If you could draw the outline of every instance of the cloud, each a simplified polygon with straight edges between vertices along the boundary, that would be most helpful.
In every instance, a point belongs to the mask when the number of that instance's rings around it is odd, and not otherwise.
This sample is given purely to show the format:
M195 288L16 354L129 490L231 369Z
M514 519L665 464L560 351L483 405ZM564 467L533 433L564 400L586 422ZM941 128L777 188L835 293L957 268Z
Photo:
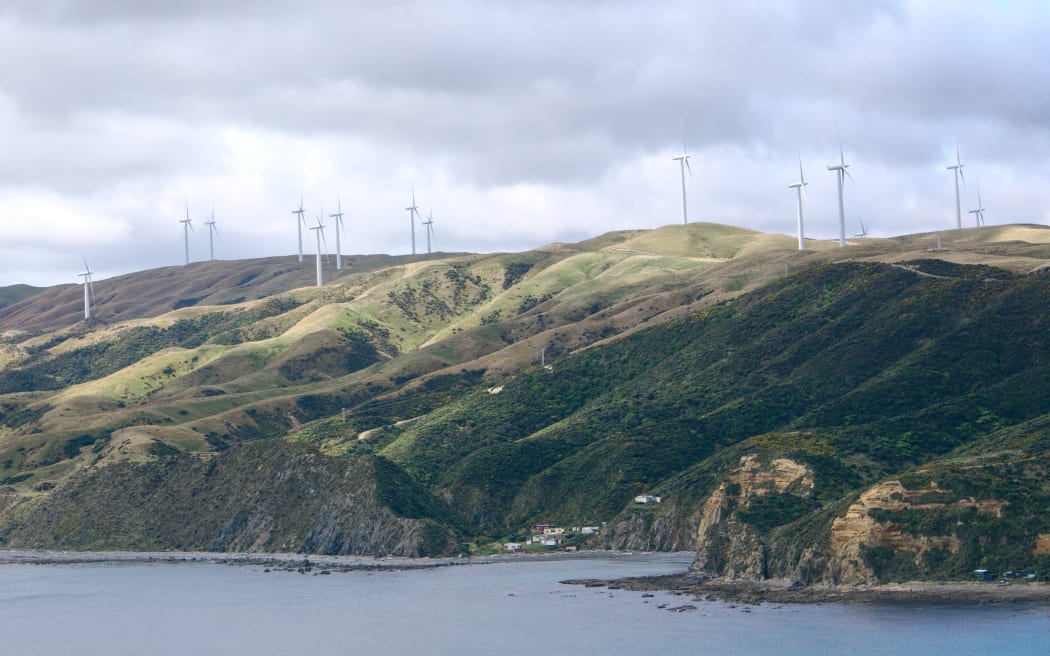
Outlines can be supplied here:
M881 236L946 227L955 219L951 177L944 169L957 139L967 167L967 206L979 180L990 223L1046 219L1050 200L1050 64L1037 57L1050 24L1050 6L1036 0L997 3L887 0L857 4L778 0L715 3L596 0L522 2L461 0L338 3L329 1L204 2L16 0L0 11L0 201L6 231L16 216L78 216L101 241L89 245L112 272L181 262L180 219L188 202L196 220L215 208L222 236L221 258L287 254L297 250L291 209L302 194L311 213L342 200L355 248L384 252L408 251L405 207L413 184L422 207L433 208L439 245L450 250L513 250L631 227L655 227L680 220L678 172L671 158L682 149L683 128L695 175L689 185L691 217L792 233L795 209L789 185L800 155L810 178L811 235L832 237L838 232L834 179L824 167L838 156L837 120L854 179L846 190L849 222L863 217ZM22 233L0 242L0 283L66 281L65 259L79 267L80 253L69 252L70 233L39 242L63 258L15 258L10 251Z

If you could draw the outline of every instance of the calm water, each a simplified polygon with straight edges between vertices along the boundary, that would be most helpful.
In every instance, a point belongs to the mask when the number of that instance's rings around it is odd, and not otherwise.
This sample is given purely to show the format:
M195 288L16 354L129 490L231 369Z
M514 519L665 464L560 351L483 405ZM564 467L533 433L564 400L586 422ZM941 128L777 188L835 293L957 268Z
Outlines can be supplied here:
M662 593L647 599L640 593L560 585L562 579L663 573L686 569L688 555L544 562L515 562L406 571L358 572L313 576L284 572L263 573L260 567L189 564L0 565L0 654L84 655L249 654L339 655L360 654L805 654L1025 655L1050 653L1050 606L801 606L764 604L747 611L720 602L699 602ZM698 611L677 613L656 606L695 603Z

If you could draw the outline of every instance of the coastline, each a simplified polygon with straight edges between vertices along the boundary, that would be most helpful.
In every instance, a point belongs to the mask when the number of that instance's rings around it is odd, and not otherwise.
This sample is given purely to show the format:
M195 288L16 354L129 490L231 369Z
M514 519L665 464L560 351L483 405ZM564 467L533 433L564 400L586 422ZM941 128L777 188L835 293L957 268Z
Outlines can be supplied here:
M604 581L589 579L563 581L563 583L643 592L666 591L676 595L687 595L698 601L721 601L755 605L766 603L813 604L928 603L943 605L952 604L994 604L1027 603L1050 604L1050 583L923 582L919 581L858 586L832 586L818 585L799 587L786 580L770 580L758 581L703 578L691 572L683 574L651 577L635 577Z
M814 585L799 587L786 580L773 579L760 581L708 578L692 571L674 574L613 579L565 579L562 584L642 592L665 591L675 595L690 596L696 601L718 601L755 605L766 603L812 604L926 603L945 604L993 604L1026 603L1050 604L1050 583L912 582L857 586ZM389 571L470 565L596 559L639 558L670 560L683 557L681 553L653 552L591 551L428 558L277 553L245 553L162 551L154 552L100 551L0 550L0 565L20 564L31 565L94 564L220 564L234 566L252 566L276 570L307 572Z
M495 554L491 555L431 558L416 558L384 556L328 555L319 554L176 551L141 552L133 551L63 551L41 550L0 550L0 565L15 564L47 565L51 564L138 563L188 564L201 563L267 567L293 570L306 567L336 571L424 569L465 565L477 565L529 561L537 562L558 560L635 558L639 557L671 559L676 557L675 553L605 551L593 550L531 554Z

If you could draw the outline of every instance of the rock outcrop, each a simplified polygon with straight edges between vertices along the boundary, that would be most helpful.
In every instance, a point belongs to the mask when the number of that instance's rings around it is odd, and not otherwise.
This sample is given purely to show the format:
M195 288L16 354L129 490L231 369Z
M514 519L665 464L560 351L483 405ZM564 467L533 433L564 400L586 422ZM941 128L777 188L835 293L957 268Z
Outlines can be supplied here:
M738 465L722 482L705 502L697 531L697 554L692 568L734 578L761 579L767 577L766 547L757 529L740 519L736 511L749 509L755 499L773 494L790 494L805 497L812 493L814 482L812 469L808 465L786 458L777 458L765 461L755 454L749 454L740 458Z
M830 553L837 570L835 578L842 584L857 584L870 582L875 576L871 568L864 563L863 550L879 546L897 552L912 552L917 562L931 549L938 549L953 553L959 551L960 543L957 536L920 534L905 531L897 522L876 519L877 511L925 510L930 511L947 511L955 509L972 508L979 512L1001 516L1004 501L967 499L946 503L924 500L943 493L934 481L929 487L908 490L898 480L891 480L874 486L863 492L857 501L848 507L846 513L833 521L830 533Z

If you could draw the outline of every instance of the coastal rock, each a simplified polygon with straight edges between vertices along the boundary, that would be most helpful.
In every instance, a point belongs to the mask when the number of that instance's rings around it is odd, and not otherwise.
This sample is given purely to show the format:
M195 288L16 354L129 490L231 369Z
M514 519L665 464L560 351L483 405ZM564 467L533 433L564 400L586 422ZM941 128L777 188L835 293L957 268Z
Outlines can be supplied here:
M925 510L932 511L972 508L978 512L1001 516L1005 501L964 499L948 503L939 503L928 499L944 492L934 482L927 487L908 490L896 479L873 486L862 493L856 502L849 506L845 513L832 522L830 534L830 551L837 570L835 577L840 584L859 584L871 582L876 575L864 560L864 550L879 546L893 551L914 553L917 563L928 550L938 549L953 553L960 549L959 539L953 535L919 535L905 531L897 522L876 520L877 511Z
M757 529L741 520L735 511L749 509L754 499L772 494L790 493L803 496L812 492L814 484L812 469L807 465L788 458L776 458L764 461L755 454L748 454L741 457L737 466L705 501L697 530L697 554L692 567L697 570L713 573L730 578L763 579L767 577L767 557L766 548Z

